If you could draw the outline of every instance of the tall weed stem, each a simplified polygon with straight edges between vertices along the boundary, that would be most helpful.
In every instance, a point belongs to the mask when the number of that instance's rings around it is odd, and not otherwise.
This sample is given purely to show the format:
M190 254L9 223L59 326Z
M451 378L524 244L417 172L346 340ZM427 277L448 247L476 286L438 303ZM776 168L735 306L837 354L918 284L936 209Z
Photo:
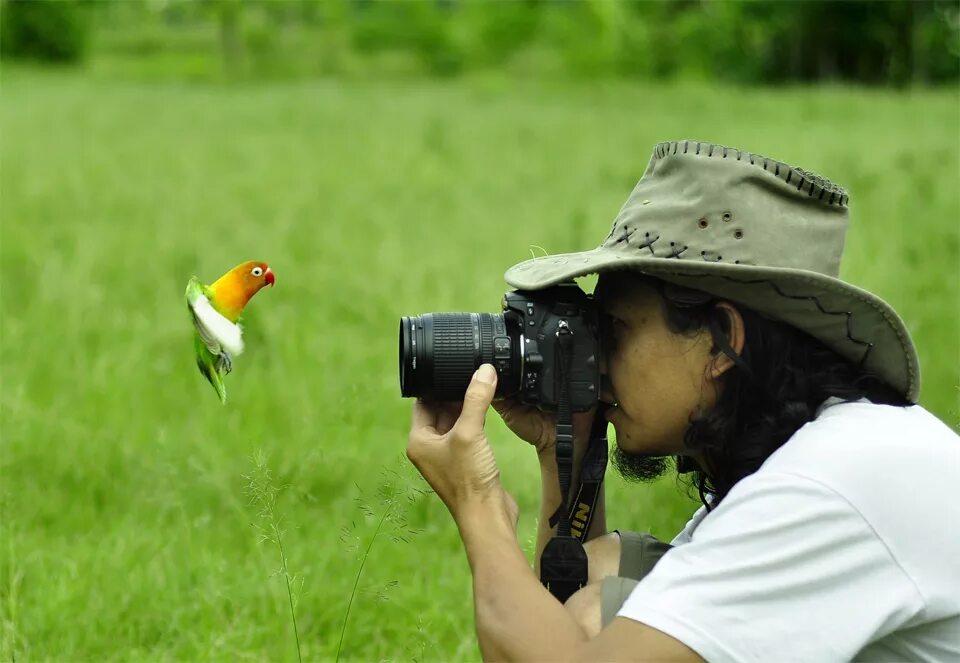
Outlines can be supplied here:
M354 601L365 564L371 549L379 534L383 525L393 508L396 502L389 502L378 522L377 526L361 558L360 564L351 593L345 613L343 621L335 659L338 663L341 652L342 646L351 608Z
M293 583L294 577L289 573L287 559L283 546L282 538L281 519L276 512L276 500L280 489L273 484L266 457L261 450L253 457L254 469L250 474L245 476L248 482L246 491L251 499L251 504L258 509L258 517L265 523L265 527L257 523L250 523L257 529L260 542L267 541L275 543L279 551L282 573L285 581L292 624L299 663L303 663L295 610Z

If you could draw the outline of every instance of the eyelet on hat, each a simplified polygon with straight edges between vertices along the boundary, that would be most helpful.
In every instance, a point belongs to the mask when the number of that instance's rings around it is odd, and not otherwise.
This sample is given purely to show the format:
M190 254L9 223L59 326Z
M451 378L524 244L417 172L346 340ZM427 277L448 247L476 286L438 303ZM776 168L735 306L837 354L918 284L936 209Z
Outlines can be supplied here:
M739 229L734 232L734 235L735 239L739 239L738 240L743 238L744 234L742 230Z
M726 222L730 221L732 218L732 216L730 212L724 212L722 216L723 221Z
M707 228L708 226L708 222L706 218L707 217L701 217L698 222L699 227L702 228Z

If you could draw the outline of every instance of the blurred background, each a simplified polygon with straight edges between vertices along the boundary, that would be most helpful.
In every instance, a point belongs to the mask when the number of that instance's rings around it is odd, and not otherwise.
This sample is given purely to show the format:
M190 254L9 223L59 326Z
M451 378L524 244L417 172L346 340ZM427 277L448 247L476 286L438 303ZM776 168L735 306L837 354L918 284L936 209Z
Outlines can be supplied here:
M215 80L224 78L281 79L326 76L455 76L489 70L527 75L640 79L696 78L737 83L778 83L831 80L894 86L953 83L958 79L957 3L903 0L884 2L751 2L695 0L632 2L617 0L482 2L443 0L432 2L391 2L370 0L149 0L55 2L4 0L2 53L7 56L63 63L85 63L94 72L152 79Z
M0 379L0 658L17 660L477 660L468 570L452 520L403 458L411 403L399 398L396 335L399 316L433 311L497 311L504 269L530 256L591 248L601 241L659 141L690 138L727 144L814 171L849 189L851 217L842 276L886 299L899 311L919 348L923 377L921 403L954 428L960 420L960 10L955 2L529 1L525 2L244 0L0 1ZM225 407L196 371L183 289L193 273L207 283L248 258L267 261L277 274L277 287L259 293L244 316L248 351L234 362ZM671 538L698 504L686 487L670 477L651 485L629 485L609 473L608 525ZM531 555L539 490L536 459L493 418L487 424L506 485L521 505L520 542Z

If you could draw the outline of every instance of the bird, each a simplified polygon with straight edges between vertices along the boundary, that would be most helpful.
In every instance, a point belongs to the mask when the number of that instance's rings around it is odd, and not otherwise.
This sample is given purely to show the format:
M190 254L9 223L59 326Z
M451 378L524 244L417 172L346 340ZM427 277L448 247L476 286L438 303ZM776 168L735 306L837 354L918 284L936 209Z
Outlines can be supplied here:
M239 323L241 315L250 299L265 286L275 286L275 276L270 267L263 261L246 261L228 271L210 285L205 285L194 275L188 282L185 293L186 302L195 330L194 344L198 369L213 387L222 403L226 404L226 390L223 378L233 370L233 358L243 352L242 328Z

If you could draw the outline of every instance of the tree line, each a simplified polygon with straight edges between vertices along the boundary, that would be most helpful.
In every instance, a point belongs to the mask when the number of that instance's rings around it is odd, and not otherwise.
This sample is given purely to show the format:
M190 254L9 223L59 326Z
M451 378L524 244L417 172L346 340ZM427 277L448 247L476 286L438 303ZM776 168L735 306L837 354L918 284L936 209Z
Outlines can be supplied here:
M436 76L452 76L477 70L500 69L589 77L602 76L641 78L697 77L723 81L769 84L831 80L896 86L957 81L960 76L960 3L937 0L665 0L660 2L624 0L516 0L508 3L459 0L60 0L1 0L0 47L5 57L80 64L92 53L115 50L133 58L181 48L199 49L222 61L225 71L284 69L284 62L298 61L300 73L335 74L402 70Z

